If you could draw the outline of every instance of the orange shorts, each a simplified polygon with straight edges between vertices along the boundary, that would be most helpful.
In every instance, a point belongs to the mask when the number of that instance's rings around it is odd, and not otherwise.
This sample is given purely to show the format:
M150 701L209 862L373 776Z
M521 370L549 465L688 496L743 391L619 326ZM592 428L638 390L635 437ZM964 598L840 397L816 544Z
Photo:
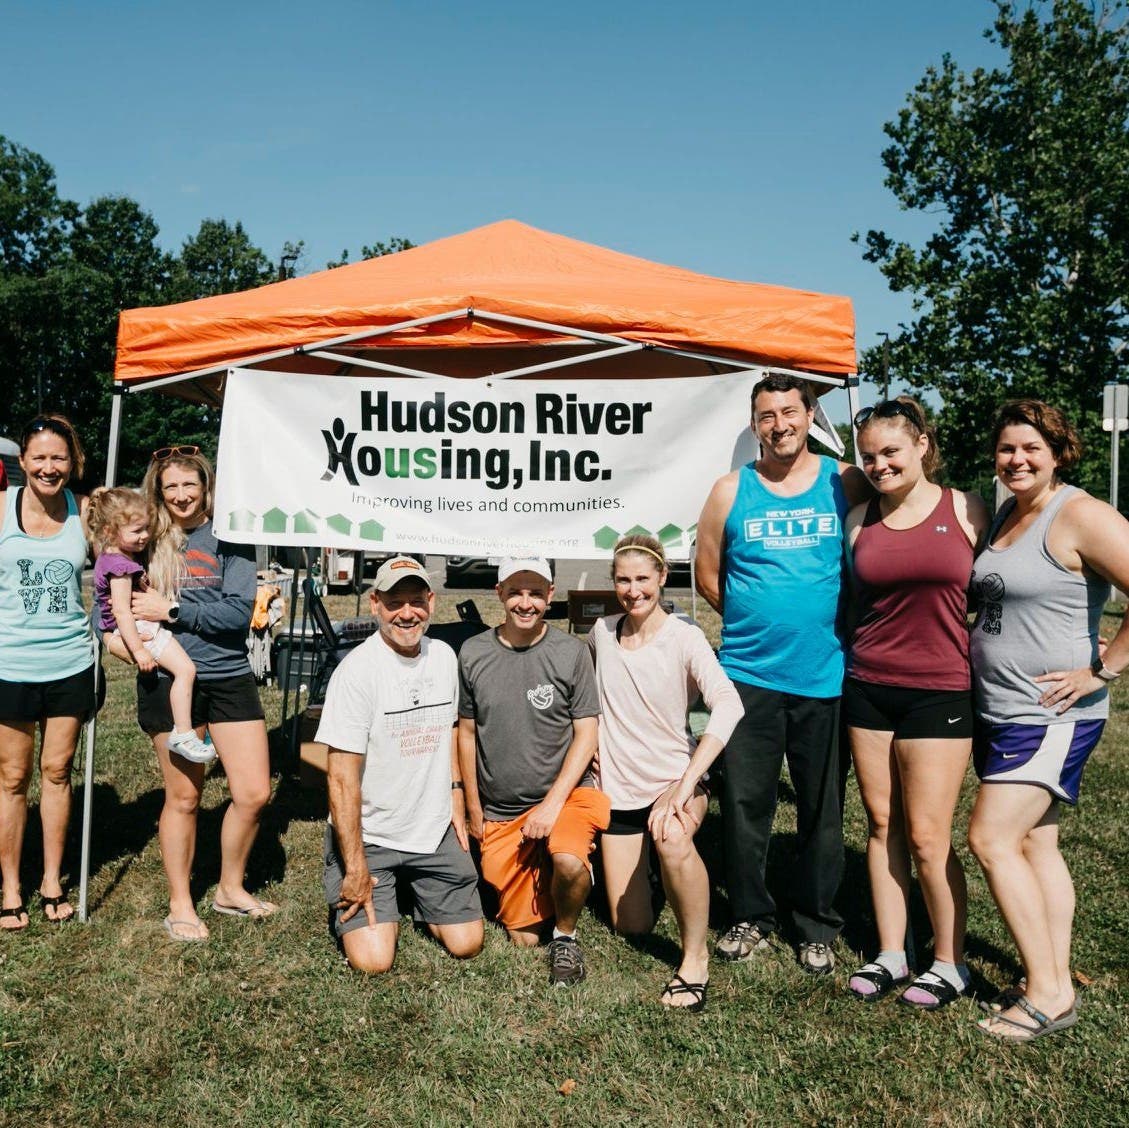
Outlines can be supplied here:
M591 868L588 858L595 847L595 834L609 825L610 802L607 796L594 788L575 788L567 800L547 840L525 840L521 834L526 815L507 821L485 821L481 846L481 867L483 876L497 891L499 899L498 919L507 929L523 929L553 918L555 914L551 893L551 855L561 853L575 856Z

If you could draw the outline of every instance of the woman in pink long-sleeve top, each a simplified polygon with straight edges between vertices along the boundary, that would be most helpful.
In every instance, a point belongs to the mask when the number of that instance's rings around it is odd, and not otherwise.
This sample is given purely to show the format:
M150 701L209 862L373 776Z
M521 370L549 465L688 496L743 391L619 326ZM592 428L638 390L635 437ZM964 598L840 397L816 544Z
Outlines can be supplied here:
M605 617L595 624L588 639L594 655L600 696L599 761L601 786L612 802L611 824L602 836L601 855L613 927L623 933L648 933L655 922L648 868L651 839L658 855L663 885L678 922L682 948L682 962L662 993L662 1004L697 1011L705 1006L708 981L709 876L693 841L709 801L701 779L723 749L743 711L740 699L700 629L665 612L659 599L668 571L662 545L651 536L633 535L619 540L613 558L613 580L624 614ZM696 743L687 725L688 708L700 693L711 715L705 734Z

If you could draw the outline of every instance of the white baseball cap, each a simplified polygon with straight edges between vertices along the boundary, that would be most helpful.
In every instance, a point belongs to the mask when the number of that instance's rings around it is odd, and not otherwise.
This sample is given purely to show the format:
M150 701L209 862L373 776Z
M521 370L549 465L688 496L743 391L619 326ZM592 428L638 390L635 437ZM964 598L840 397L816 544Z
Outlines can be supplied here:
M498 583L501 584L515 574L524 571L532 572L540 576L552 586L553 582L552 571L548 561L544 557L538 556L526 556L522 557L507 557L502 559L498 568Z

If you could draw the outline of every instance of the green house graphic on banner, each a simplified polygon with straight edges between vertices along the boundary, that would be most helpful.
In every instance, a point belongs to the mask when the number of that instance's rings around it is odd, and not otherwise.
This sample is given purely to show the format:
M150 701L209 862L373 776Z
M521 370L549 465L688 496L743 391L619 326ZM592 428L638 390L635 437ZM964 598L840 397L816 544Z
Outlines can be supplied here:
M265 533L287 533L288 515L275 506L263 514L262 523L262 528Z
M293 524L293 531L296 535L318 533L322 526L321 518L317 514L305 509L294 515Z

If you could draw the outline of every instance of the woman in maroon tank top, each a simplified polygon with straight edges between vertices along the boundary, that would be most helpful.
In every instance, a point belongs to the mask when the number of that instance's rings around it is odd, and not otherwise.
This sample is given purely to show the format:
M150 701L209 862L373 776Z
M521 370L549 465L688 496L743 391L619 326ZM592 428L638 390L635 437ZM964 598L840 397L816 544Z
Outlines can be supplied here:
M968 972L962 960L967 900L964 873L951 841L953 814L971 752L972 719L966 597L975 546L987 524L987 510L980 497L941 487L931 479L940 464L936 444L921 407L906 396L860 412L855 421L863 468L878 495L849 512L847 534L856 594L857 621L852 636L843 701L855 770L868 820L867 864L879 941L879 954L850 977L850 991L864 1000L875 1001L911 979L906 950L911 863L915 866L934 932L934 961L902 993L901 1002L919 1009L936 1010L957 998L968 987Z

